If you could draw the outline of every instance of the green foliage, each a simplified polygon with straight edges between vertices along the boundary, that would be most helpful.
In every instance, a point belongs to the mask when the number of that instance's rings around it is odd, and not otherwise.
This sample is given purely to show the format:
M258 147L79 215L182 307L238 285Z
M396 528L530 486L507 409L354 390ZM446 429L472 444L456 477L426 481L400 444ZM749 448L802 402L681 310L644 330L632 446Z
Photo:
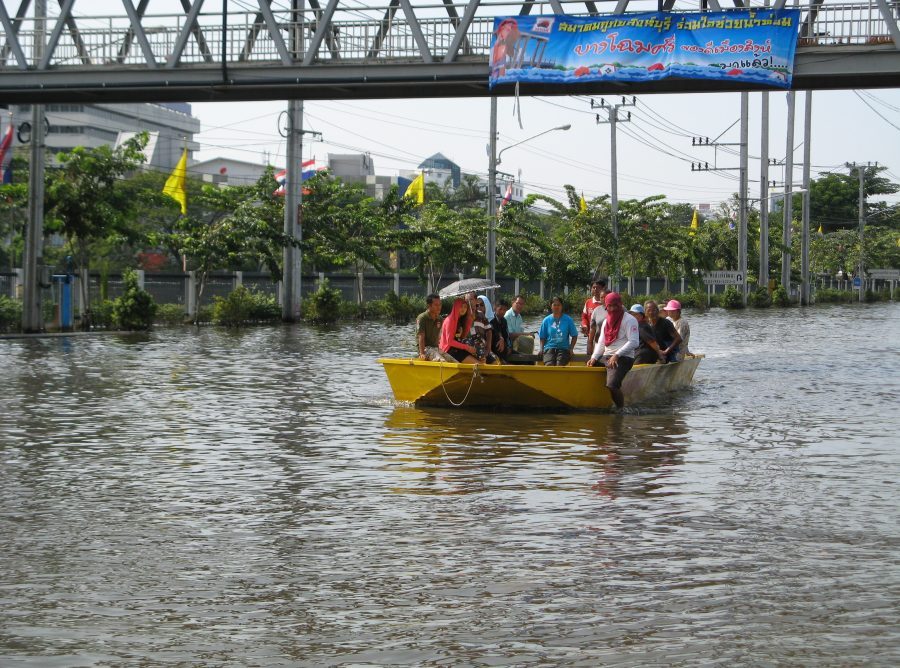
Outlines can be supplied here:
M784 287L780 285L778 285L773 292L771 298L772 305L783 307L791 306L792 302Z
M724 308L733 309L739 309L744 308L742 293L734 286L727 286L721 297L721 304Z
M137 273L130 269L123 273L124 290L122 295L114 301L112 311L113 319L117 327L124 330L149 330L153 323L157 307L151 295L139 287Z
M768 292L768 288L760 287L754 291L749 293L748 298L748 304L753 307L760 308L769 308L772 304L772 300Z
M215 296L212 308L212 319L215 324L231 327L237 327L250 323L271 322L281 319L281 308L273 296L249 290L243 286L239 286L224 298Z
M424 311L426 307L424 298L420 297L411 297L407 295L398 296L393 292L387 292L383 299L375 301L369 304L379 316L396 323L406 323L411 321L420 313Z
M342 295L339 289L331 287L327 278L320 286L316 292L303 300L301 309L304 319L311 322L321 324L330 324L336 322L340 317L341 313Z
M4 295L0 295L0 332L17 331L21 328L22 316L22 302L12 299Z
M677 300L681 303L683 308L705 308L710 305L707 293L696 288L692 288L688 290L688 292L675 295L673 298Z
M179 304L158 304L155 319L155 323L172 326L173 325L181 325L185 323L188 317L183 305Z
M92 327L104 329L113 329L116 324L114 314L114 301L102 300L93 301L90 308L90 322Z
M538 294L524 293L525 303L522 313L524 315L546 315L549 311L549 304L550 298L541 298Z

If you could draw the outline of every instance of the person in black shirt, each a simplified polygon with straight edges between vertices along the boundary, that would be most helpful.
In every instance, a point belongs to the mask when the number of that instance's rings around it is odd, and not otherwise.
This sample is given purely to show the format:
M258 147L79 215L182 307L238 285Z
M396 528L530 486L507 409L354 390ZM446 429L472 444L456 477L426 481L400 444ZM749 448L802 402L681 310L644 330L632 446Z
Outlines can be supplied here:
M500 299L494 312L494 318L490 321L493 329L492 348L492 352L505 362L511 349L511 343L508 328L508 324L504 316L510 307L510 303L505 299Z
M652 329L659 347L664 355L667 362L675 362L679 346L682 340L672 322L666 318L661 317L657 303L653 299L644 303L645 316Z
M634 364L654 364L658 362L666 363L666 359L661 350L657 342L652 327L646 322L644 307L639 304L635 304L630 307L629 312L637 319L639 326L639 337L640 343L635 356L635 360Z

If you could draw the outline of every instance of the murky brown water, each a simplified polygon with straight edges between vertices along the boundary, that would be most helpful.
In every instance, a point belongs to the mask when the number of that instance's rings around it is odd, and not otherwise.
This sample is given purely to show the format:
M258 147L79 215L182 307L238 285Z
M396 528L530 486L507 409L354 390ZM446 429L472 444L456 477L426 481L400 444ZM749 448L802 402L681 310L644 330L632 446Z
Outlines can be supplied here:
M377 356L413 349L412 328L367 324L324 330L301 326L231 333L218 330L159 331L149 335L0 341L0 665L368 666L383 665L537 666L662 665L896 665L900 660L900 573L897 566L900 462L900 306L892 304L781 311L691 314L693 350L708 353L691 390L626 415L462 412L394 407Z

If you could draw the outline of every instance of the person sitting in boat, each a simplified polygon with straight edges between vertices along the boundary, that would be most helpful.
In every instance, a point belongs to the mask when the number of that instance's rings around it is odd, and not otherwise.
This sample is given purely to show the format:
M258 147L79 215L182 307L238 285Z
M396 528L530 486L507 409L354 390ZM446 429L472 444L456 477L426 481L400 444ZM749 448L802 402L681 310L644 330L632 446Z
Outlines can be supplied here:
M622 408L624 404L624 395L621 389L622 382L634 363L634 356L639 344L639 330L638 321L631 315L625 312L619 293L611 292L606 295L605 302L607 317L601 326L596 346L587 366L605 365L607 369L606 385L617 408Z
M563 312L563 302L560 296L555 296L551 301L551 314L544 318L540 327L539 336L541 341L544 366L568 366L578 335L578 330L571 317Z
M689 350L690 328L688 321L681 316L681 305L679 301L672 299L666 305L664 312L667 317L674 325L676 330L682 339L677 356L678 361L683 360L686 355L691 355Z
M442 325L440 337L440 348L442 352L451 356L454 360L459 362L473 364L479 362L475 356L476 350L474 346L464 342L467 338L474 319L470 313L466 301L462 299L456 299L449 315Z
M638 322L639 330L639 345L635 355L634 364L654 364L658 362L665 363L665 356L659 347L652 329L646 321L644 313L644 307L640 304L635 304L630 307L629 312Z
M677 361L678 350L682 340L673 323L664 317L660 317L660 311L656 302L652 300L648 300L644 305L645 313L647 320L652 328L658 344L665 356L667 362L672 362Z
M439 346L440 342L441 322L440 314L441 308L441 300L438 294L429 294L426 298L427 309L416 318L416 333L418 353L418 359L429 361L455 361L442 353Z
M497 306L494 312L494 317L491 321L493 335L492 340L492 352L502 361L506 361L508 355L511 349L511 344L508 329L508 325L504 316L510 307L510 303L505 299L501 298L498 302Z
M522 314L525 304L525 298L521 295L517 295L514 299L510 309L504 315L507 323L509 335L513 350L524 355L529 355L533 354L534 340L533 336L525 332Z
M592 282L591 287L591 296L586 300L582 311L581 322L581 332L586 338L587 354L591 355L593 347L591 333L596 339L596 331L593 324L592 316L595 310L600 309L601 313L598 313L599 323L601 323L605 319L606 313L603 307L604 299L607 292L607 283L603 280L599 279ZM599 329L599 324L595 326Z
M476 349L476 356L480 360L489 363L496 363L496 357L492 354L493 330L490 321L493 317L493 310L487 297L482 295L478 297L476 301L475 316L472 333L473 343Z

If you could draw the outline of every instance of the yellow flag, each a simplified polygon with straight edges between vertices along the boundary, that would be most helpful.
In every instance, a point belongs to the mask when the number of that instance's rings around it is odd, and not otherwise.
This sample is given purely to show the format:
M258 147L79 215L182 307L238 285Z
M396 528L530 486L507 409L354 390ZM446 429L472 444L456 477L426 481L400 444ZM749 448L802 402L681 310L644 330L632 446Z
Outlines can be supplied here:
M822 225L820 224L817 231L818 235L823 236L824 234Z
M183 215L187 212L186 180L187 158L187 149L184 148L182 155L171 174L168 178L162 192L180 203L181 211Z
M424 172L420 172L418 176L412 181L405 192L404 197L414 200L417 204L424 204Z
M584 212L588 210L587 204L583 194L583 192L582 192L579 203L579 208L580 212Z
M696 209L693 212L692 222L691 222L689 235L694 236L699 228L699 222L698 213Z

